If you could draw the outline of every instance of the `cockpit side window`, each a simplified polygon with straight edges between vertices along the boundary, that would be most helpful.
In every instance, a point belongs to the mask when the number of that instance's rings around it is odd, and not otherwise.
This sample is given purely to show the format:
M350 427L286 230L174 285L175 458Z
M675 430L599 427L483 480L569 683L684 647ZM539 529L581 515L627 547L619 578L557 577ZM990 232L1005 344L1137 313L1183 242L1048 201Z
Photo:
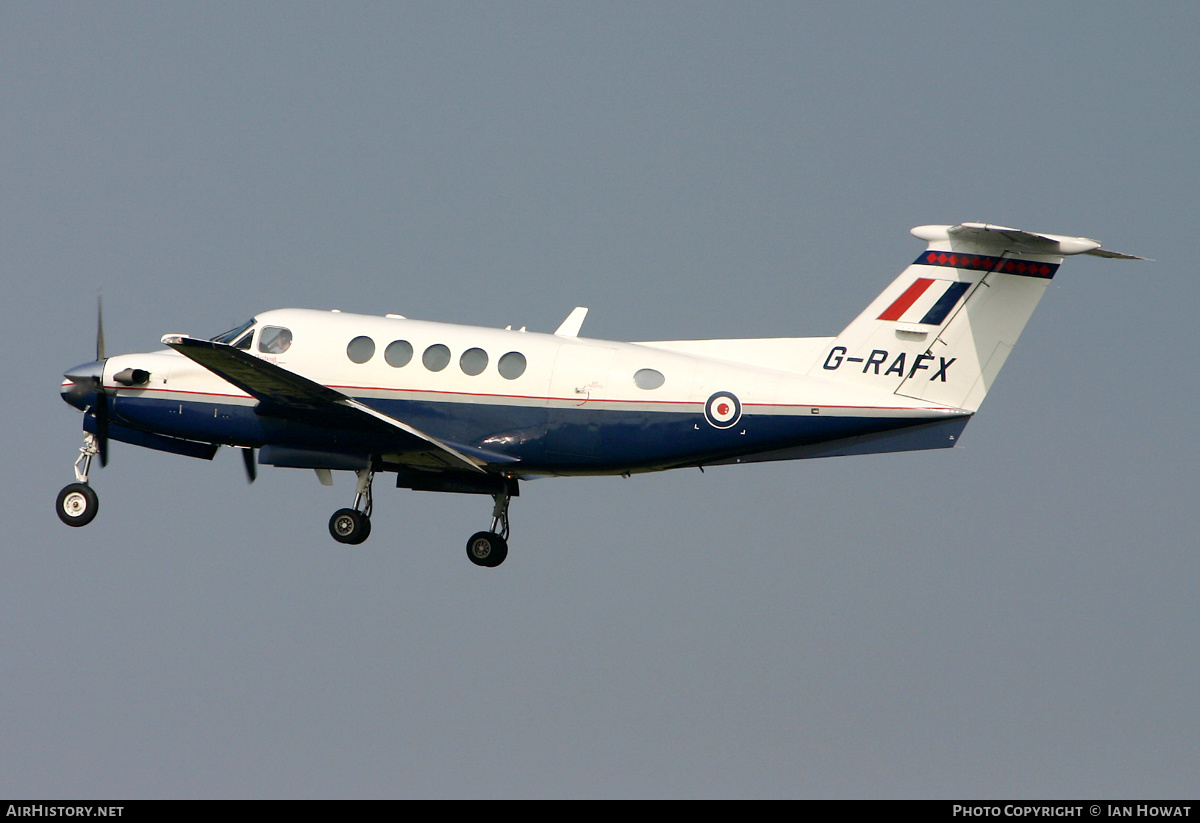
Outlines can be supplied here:
M235 343L233 345L235 348L243 350L249 350L251 347L254 331L250 331Z
M236 339L255 324L257 318L251 318L250 320L230 330L210 339L214 342L229 344Z
M266 326L262 330L259 336L258 348L260 352L274 354L286 352L292 343L292 334L289 329L280 327Z

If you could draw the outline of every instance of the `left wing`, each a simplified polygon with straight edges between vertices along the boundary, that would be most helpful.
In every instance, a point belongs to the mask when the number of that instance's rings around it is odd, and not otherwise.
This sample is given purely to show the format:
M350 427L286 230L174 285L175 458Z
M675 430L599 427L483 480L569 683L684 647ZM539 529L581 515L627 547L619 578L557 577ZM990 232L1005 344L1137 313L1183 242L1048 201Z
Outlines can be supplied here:
M483 472L486 461L472 457L446 443L342 393L224 343L185 337L163 340L172 348L258 400L265 413L289 417L319 425L335 424L396 434L415 451L431 456L448 467Z

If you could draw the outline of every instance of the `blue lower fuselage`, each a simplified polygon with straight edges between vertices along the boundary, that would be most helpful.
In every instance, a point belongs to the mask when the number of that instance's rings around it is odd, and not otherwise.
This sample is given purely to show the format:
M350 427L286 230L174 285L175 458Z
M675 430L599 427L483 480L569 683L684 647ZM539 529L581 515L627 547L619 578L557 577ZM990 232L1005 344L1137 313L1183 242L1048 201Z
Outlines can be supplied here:
M890 416L864 409L860 415L808 409L806 414L761 412L751 407L729 429L710 426L698 405L696 411L614 408L593 404L569 408L541 406L399 399L360 398L371 407L451 445L502 458L510 462L492 461L497 469L522 474L620 473L718 462L735 456L780 451L886 432L901 440L915 437L905 431L946 417ZM191 441L253 447L278 446L338 454L378 456L405 450L406 444L382 425L378 431L339 425L335 418L320 424L261 413L250 405L124 394L107 398L115 425ZM897 442L879 452L931 447L917 438L912 446Z

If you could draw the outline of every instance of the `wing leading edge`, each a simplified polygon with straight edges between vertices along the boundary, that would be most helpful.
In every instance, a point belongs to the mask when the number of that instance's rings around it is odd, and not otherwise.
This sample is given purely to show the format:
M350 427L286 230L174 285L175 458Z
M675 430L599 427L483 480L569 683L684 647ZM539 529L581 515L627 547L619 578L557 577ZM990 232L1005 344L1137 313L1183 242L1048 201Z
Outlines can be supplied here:
M488 460L472 457L455 447L342 393L224 343L193 338L182 337L166 340L167 345L258 400L261 411L318 425L337 425L389 433L410 446L412 451L427 455L451 468L483 472Z

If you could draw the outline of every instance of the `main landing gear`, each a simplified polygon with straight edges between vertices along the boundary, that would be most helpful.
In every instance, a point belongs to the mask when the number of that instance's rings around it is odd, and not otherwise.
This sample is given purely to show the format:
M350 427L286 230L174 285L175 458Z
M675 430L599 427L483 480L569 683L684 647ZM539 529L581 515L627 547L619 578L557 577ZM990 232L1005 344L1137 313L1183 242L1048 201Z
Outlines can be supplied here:
M495 567L504 562L508 553L507 541L510 530L508 514L510 499L516 488L515 482L510 486L507 481L490 491L494 501L492 521L490 531L479 531L467 541L466 552L471 562L481 567ZM353 507L336 510L329 522L329 530L332 537L340 543L355 545L363 543L369 536L371 529L372 494L373 470L366 469L357 471L358 482Z
M490 531L476 533L467 541L466 552L471 562L481 567L496 567L505 561L508 552L507 539L509 535L509 523L508 512L510 496L506 487L492 495L494 500L493 518Z
M94 434L87 433L74 467L77 482L71 484L61 489L56 502L56 512L61 521L69 526L80 527L87 525L93 520L98 512L98 496L88 483L88 475L92 458L100 454L99 442Z
M358 482L353 507L340 509L334 513L329 522L329 531L333 538L340 543L357 545L362 543L369 537L371 529L370 515L372 510L372 484L374 472L369 469L356 471Z

